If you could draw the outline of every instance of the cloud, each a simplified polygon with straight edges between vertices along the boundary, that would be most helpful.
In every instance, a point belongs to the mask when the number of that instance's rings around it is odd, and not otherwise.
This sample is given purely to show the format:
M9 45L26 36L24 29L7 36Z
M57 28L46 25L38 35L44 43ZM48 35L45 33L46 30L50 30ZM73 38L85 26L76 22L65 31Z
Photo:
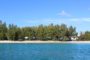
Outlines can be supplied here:
M27 23L40 24L45 24L56 23L64 21L60 19L56 19L48 18L47 19L43 19L31 20L23 21Z
M58 15L63 16L71 16L71 15L63 10L59 13L58 14Z
M48 24L53 23L57 24L62 23L79 23L90 22L90 18L62 18L56 19L58 18L51 19L53 18L46 18L48 19L43 19L31 20L25 20L24 23L27 22L25 23L38 24Z
M90 22L90 18L73 18L69 19L70 21L79 22Z
M22 25L25 26L37 26L41 24L46 25L53 23L54 24L60 24L73 25L74 26L82 24L82 25L85 24L83 25L88 24L90 23L90 18L47 18L45 19L33 19L35 20L27 19L21 21L23 22L16 21L18 22L14 22L17 24L21 24L22 27Z

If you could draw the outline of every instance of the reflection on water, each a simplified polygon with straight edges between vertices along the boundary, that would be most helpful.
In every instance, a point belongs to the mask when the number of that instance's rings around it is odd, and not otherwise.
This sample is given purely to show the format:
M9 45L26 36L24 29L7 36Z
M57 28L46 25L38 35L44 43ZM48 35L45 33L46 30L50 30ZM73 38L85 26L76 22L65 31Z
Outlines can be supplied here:
M20 44L0 44L0 60L90 60L90 44L58 44L60 43L56 44L57 43L52 44L46 43L47 44L42 44L36 43L38 44L34 43L36 44L32 43L34 44L27 44L24 43Z

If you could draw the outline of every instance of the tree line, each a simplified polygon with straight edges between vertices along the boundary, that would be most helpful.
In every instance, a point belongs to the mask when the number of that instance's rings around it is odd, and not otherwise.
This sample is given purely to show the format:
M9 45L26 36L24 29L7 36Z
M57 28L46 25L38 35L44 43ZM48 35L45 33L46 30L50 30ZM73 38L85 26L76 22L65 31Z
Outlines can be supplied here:
M86 32L81 32L80 35L79 40L86 41L88 41L89 40L90 42L90 31L84 31Z
M71 36L77 36L78 33L76 32L76 28L72 26L69 26L68 28L68 26L64 24L58 25L59 24L55 25L53 24L45 25L47 26L40 24L42 25L36 26L22 27L18 27L17 25L11 24L8 25L4 22L0 21L0 40L13 40L17 41L21 40L25 40L25 37L28 37L27 40L57 40L64 41L71 40L70 37ZM87 39L88 41L90 39L89 35L90 37L90 32L88 31L86 32L84 33L86 34L80 34L80 35L79 39L83 40Z

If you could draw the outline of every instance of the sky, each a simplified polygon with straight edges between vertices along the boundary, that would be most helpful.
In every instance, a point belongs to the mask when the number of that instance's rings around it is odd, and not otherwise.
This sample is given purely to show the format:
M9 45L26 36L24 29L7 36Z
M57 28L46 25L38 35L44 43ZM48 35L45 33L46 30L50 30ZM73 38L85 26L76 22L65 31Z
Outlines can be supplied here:
M90 0L0 0L0 20L2 20L2 21L7 23L8 24L14 24L21 27L26 26L37 26L41 24L46 25L53 23L54 24L67 24L65 25L76 27L77 32L81 32L81 31L83 32L89 30L90 32L90 26L89 28L90 24Z

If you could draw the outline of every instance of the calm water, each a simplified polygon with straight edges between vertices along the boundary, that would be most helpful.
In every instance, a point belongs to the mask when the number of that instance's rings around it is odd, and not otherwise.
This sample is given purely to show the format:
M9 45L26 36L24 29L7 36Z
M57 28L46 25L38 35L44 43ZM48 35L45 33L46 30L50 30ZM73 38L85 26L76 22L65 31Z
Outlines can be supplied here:
M57 43L56 45L56 43L50 44L49 43L41 44L37 43L36 45L36 43L34 44L35 43L31 44L32 43L28 44L23 43L21 44L15 44L11 43L13 44L7 44L9 43L6 44L2 43L4 44L0 44L0 60L90 60L90 44L61 44Z

